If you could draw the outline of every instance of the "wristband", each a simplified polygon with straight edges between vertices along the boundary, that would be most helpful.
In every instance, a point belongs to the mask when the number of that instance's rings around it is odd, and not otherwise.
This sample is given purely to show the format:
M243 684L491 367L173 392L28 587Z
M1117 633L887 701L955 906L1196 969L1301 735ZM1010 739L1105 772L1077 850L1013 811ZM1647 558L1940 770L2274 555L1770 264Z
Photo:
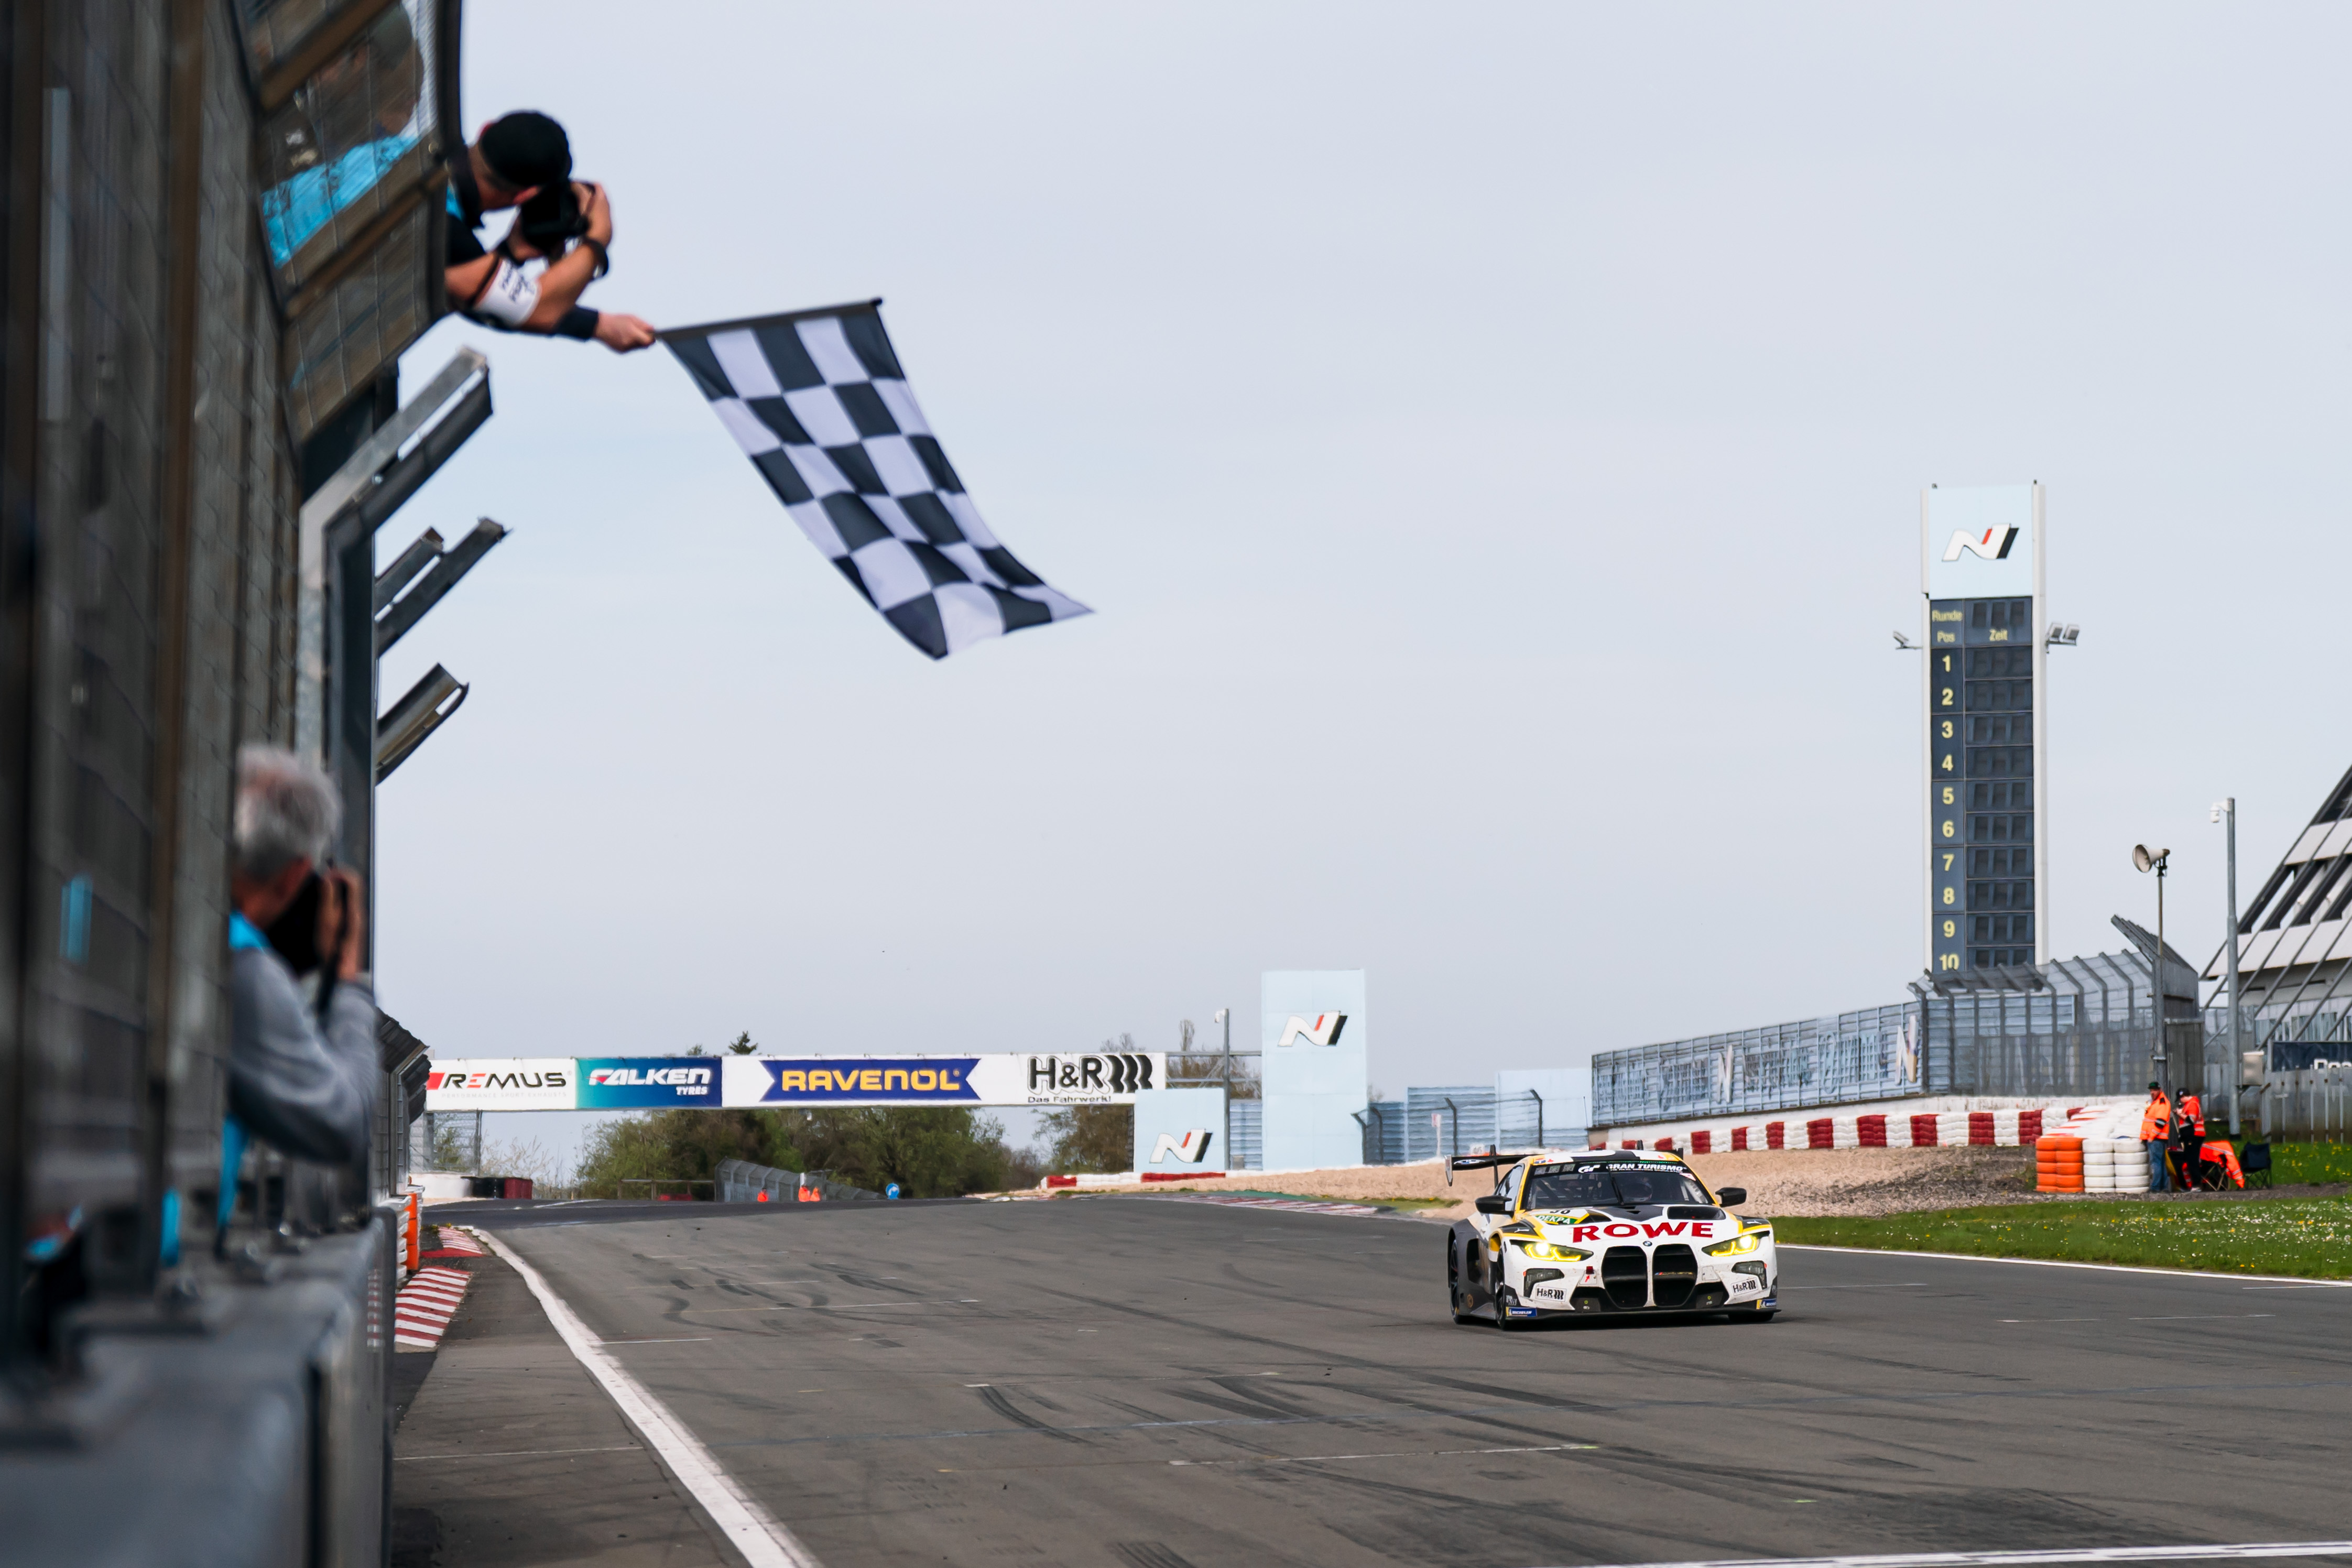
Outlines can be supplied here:
M584 341L593 339L602 315L595 310L575 305L566 310L551 330L552 334Z

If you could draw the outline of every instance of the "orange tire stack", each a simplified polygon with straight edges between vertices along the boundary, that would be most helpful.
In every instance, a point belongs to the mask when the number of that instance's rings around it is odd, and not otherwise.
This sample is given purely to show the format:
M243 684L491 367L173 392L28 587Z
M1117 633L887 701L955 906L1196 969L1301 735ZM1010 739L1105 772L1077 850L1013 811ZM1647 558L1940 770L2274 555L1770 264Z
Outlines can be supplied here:
M2077 1136L2053 1134L2042 1137L2036 1141L2037 1191L2080 1193L2084 1190L2083 1140Z

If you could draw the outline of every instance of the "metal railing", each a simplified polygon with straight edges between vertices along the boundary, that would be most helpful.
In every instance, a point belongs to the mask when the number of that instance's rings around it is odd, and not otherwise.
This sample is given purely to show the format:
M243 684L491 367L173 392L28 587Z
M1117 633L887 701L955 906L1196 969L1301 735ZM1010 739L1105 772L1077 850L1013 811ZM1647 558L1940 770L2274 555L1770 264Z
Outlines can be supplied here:
M820 1201L879 1201L883 1194L838 1180L826 1172L798 1173L733 1159L719 1162L715 1168L717 1201L730 1203L796 1202L803 1191L814 1192Z
M645 1201L717 1201L715 1182L705 1179L620 1179L616 1184L618 1197L624 1201L631 1197L631 1188L645 1188ZM694 1194L697 1188L711 1190L712 1195L709 1199L697 1200ZM677 1197L670 1197L664 1189L682 1189Z
M1909 1003L1594 1055L1591 1124L1606 1127L1685 1117L1732 1115L1927 1095L2114 1095L2134 1092L2155 1075L2156 1018L2148 961L2136 952L2084 956L1989 976L1979 984L1937 986L1918 982ZM2178 1081L2200 1081L2207 1032L2187 998L2175 996L2168 1042Z

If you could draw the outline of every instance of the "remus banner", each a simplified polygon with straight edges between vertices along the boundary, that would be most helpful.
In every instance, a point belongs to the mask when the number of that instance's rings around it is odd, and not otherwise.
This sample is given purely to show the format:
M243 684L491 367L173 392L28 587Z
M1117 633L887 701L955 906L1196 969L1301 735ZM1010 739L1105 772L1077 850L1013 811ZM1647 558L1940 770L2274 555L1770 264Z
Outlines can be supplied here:
M426 1108L430 1111L574 1110L579 1063L573 1058L478 1058L432 1063L427 1078Z
M428 1084L427 1105L431 1110L597 1110L880 1105L1035 1106L1134 1103L1138 1093L1166 1088L1166 1057L1160 1052L1083 1052L1079 1053L790 1057L751 1056L597 1058L509 1058L436 1062Z

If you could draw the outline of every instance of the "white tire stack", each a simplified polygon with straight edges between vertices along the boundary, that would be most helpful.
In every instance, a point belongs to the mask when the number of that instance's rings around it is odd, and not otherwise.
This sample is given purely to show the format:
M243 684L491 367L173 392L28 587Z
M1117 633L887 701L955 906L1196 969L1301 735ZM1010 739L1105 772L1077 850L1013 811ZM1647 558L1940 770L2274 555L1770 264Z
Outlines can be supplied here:
M2124 1192L2145 1192L2149 1184L2143 1148L2137 1141L2105 1136L2084 1139L2084 1185L2086 1191Z
M2108 1141L2114 1152L2116 1179L2116 1190L2124 1192L2147 1192L2149 1187L2149 1172L2144 1146L2137 1139L2117 1139Z
M2117 1190L2118 1171L2113 1140L2105 1136L2084 1137L2083 1147L2084 1167L2084 1184L2085 1192L2112 1192Z

